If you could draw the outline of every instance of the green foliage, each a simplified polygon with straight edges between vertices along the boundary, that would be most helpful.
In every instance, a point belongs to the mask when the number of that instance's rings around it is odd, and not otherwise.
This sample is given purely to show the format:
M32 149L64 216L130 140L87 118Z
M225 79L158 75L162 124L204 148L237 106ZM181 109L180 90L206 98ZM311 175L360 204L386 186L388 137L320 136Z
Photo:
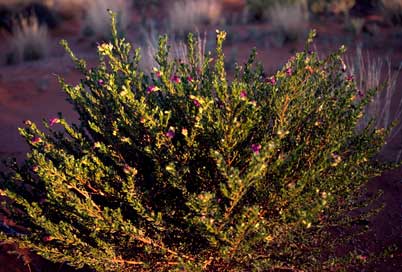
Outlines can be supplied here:
M78 268L85 266L101 271L132 271L149 269L155 271L261 271L276 268L308 269L314 267L329 268L336 260L335 256L323 254L319 248L335 246L327 227L351 224L357 218L350 218L344 213L356 206L359 187L381 170L372 159L383 144L385 132L369 126L359 131L355 129L364 107L373 93L363 98L358 97L356 86L342 71L341 49L323 60L307 49L314 35L309 38L305 51L298 53L273 76L267 78L261 65L255 65L255 50L244 67L237 65L234 79L229 81L225 72L222 45L227 33L218 31L216 56L207 55L202 64L196 53L197 43L191 34L188 38L188 55L186 61L168 61L169 48L166 36L160 38L156 60L159 65L152 74L145 74L139 69L140 51L131 51L131 45L118 37L114 26L112 42L98 45L99 65L91 69L62 42L84 77L78 85L72 86L59 79L80 117L79 123L71 125L61 115L45 123L48 132L41 131L29 120L20 132L32 149L22 166L12 164L12 173L4 174L0 184L1 192L11 200L2 204L3 209L9 211L9 217L27 231L17 235L7 234L8 238L32 249L49 260L67 263Z

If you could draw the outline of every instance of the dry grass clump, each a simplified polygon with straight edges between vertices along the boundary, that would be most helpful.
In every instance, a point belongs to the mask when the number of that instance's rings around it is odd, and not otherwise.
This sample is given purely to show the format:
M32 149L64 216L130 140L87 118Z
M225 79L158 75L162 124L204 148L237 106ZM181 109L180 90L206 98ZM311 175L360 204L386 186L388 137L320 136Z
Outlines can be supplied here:
M292 4L288 4L277 2L273 7L268 10L268 16L271 21L273 28L278 31L284 35L286 39L291 40L295 40L299 38L305 32L308 22L308 12L305 3L303 1Z
M40 25L36 16L31 16L24 18L19 18L18 22L15 23L14 31L10 39L10 47L12 51L9 56L8 63L14 63L24 61L29 61L41 59L47 56L48 52L49 36L47 27L44 25Z
M168 12L169 24L170 30L175 33L184 34L193 31L203 24L210 24L214 25L220 22L221 18L222 8L222 4L220 1L212 0L179 0L174 2Z
M154 70L159 68L158 64L154 58L158 50L158 38L159 34L153 29L150 31L144 33L145 39L145 43L142 47L142 58L140 64L143 70L150 73ZM187 45L182 41L175 41L174 37L170 37L169 42L170 49L169 54L169 61L178 60L184 63L188 64ZM199 69L201 69L207 52L207 36L205 32L203 35L197 33L194 38L196 41L196 57L198 60L197 64Z
M381 0L380 2L381 9L385 20L393 24L402 24L402 0Z
M378 129L387 128L395 124L388 137L387 142L393 141L402 131L402 101L401 94L397 92L396 86L400 70L393 71L389 58L385 61L381 58L371 58L369 54L363 54L361 46L358 45L354 59L346 59L351 73L355 77L358 90L360 96L364 96L369 90L377 88L384 82L386 83L385 88L379 90L374 97L370 104L366 107L365 112L358 126L358 130L364 127L372 120L376 120L374 126ZM393 157L397 161L402 157L402 149L395 150Z
M103 39L107 39L111 37L110 28L110 16L107 10L111 10L117 14L117 26L119 31L123 32L127 29L129 20L129 5L127 1L123 0L109 1L111 0L89 0L88 5L84 21L84 26L83 31L85 35L92 36L96 38Z

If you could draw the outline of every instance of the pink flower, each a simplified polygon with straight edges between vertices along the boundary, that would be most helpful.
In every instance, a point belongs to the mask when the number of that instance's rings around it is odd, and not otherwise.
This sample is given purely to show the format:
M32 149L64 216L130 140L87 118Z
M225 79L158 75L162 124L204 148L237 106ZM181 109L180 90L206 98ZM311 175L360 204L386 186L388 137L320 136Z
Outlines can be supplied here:
M101 79L99 79L98 82L99 85L102 86L104 85L104 81Z
M360 90L358 90L357 93L359 97L363 97L364 96L364 92Z
M240 98L243 100L247 98L247 92L244 90L243 89L240 93Z
M252 150L255 155L258 155L260 151L261 147L261 145L259 144L252 144L251 147Z
M45 235L42 239L43 242L49 242L53 240L53 237L52 237L48 235L46 237Z
M354 76L352 75L348 75L346 78L347 81L353 81L354 80Z
M149 86L146 91L149 95L150 94L160 89L156 86L152 85L153 86Z
M194 80L191 76L188 76L187 79L187 81L191 83L195 81Z
M197 108L201 106L200 102L196 99L193 99L193 103Z
M181 83L181 80L178 76L174 75L173 77L172 75L171 81L175 83Z
M342 67L341 68L342 72L346 72L347 71L347 67L344 61L341 59L341 63Z
M49 121L49 125L52 126L56 124L60 123L60 119L58 118L51 118Z
M169 139L173 139L175 135L175 132L171 129L169 129L167 133L166 131L166 135L165 133L166 137L168 137Z
M123 170L126 174L127 174L131 173L132 169L128 164L125 164Z
M365 261L366 261L368 257L364 255L358 255L357 258L358 259L364 262Z
M286 69L286 72L287 76L291 76L292 74L292 67L291 69L290 67Z
M41 143L42 141L43 140L39 137L36 137L32 139L31 143L34 144Z
M266 81L272 85L275 85L276 83L276 78L273 76L271 77Z
M33 123L29 120L25 120L23 123L28 126L31 126L32 124Z
M156 75L159 79L162 75L162 72L158 71L157 70Z

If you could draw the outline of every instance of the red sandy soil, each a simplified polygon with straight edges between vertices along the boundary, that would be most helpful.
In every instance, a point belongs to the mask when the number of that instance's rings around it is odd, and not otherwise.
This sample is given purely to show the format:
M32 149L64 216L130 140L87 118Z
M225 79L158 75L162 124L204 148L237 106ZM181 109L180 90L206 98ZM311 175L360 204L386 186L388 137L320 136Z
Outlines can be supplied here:
M62 38L68 39L73 50L79 56L95 62L94 47L93 43L80 36L79 23L75 22L66 22L52 32L50 56L44 60L14 65L4 65L4 54L10 50L6 42L7 38L5 33L0 33L0 108L0 159L12 157L22 160L28 150L24 141L19 135L17 130L27 118L39 124L43 118L48 119L60 112L69 120L77 120L77 115L73 112L70 104L65 100L66 96L59 87L56 75L60 75L70 83L78 82L80 75L75 71L72 63L57 43ZM380 177L371 180L368 186L368 191L373 194L379 190L383 190L383 194L379 201L386 206L378 215L371 219L370 224L372 231L358 239L358 244L353 246L360 250L360 255L378 254L388 246L395 245L396 249L392 256L368 263L362 271L402 271L402 168L386 172ZM402 29L392 28L388 26L378 25L378 32L373 36L362 34L355 36L344 31L341 23L336 19L327 19L309 26L318 30L318 36L315 43L318 51L324 55L347 41L352 54L357 43L362 42L373 57L382 57L389 56L396 67L402 60ZM227 57L235 53L240 62L245 60L252 47L256 46L259 52L258 59L263 62L268 72L273 72L291 56L295 50L302 50L304 43L304 38L295 43L288 43L284 45L275 45L271 37L256 34L255 38L237 42L238 37L252 32L259 33L272 30L268 24L243 25L227 26L228 33L234 41L229 43L225 50ZM0 246L0 272L27 271L68 271L67 266L50 264L36 256L29 255L32 261L30 266L24 265L26 251L19 250L20 257L6 252L15 250L12 245ZM383 152L383 158L391 157L395 149L402 147L401 137L397 137ZM135 26L130 29L129 37L136 37ZM402 83L400 75L397 90L401 90ZM379 18L366 18L368 22ZM399 38L394 36L399 32ZM132 19L138 23L137 18Z

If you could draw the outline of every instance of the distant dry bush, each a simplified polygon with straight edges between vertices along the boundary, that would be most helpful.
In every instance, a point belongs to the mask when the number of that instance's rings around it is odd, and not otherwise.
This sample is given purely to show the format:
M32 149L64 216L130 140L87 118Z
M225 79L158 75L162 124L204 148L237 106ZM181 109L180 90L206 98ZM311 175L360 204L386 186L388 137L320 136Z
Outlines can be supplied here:
M273 28L283 34L287 40L295 40L299 38L305 31L307 26L308 20L308 12L303 3L299 2L292 4L282 4L278 2L273 7L268 10L268 16L271 21Z
M262 21L266 19L266 17L267 13L265 12L275 4L279 2L276 0L247 0L247 7L249 14L250 17L258 21Z
M393 24L402 24L402 0L381 0L381 8L384 18L384 19Z
M141 67L144 71L149 73L157 71L159 69L159 65L155 59L154 55L155 56L158 50L158 38L159 34L154 30L144 33L145 37L145 43L142 47L142 56L140 64ZM187 45L182 41L176 41L173 39L169 42L170 50L168 57L169 61L179 60L185 64L189 64ZM194 38L195 40L195 50L194 54L197 59L198 69L201 69L204 62L207 54L207 36L205 32L203 35L197 33Z
M336 14L342 14L347 16L349 13L349 12L353 7L356 3L356 1L354 0L332 0L330 4L330 11Z
M222 6L221 2L213 0L189 0L185 1L179 0L174 2L168 12L169 24L170 29L174 32L182 34L193 31L194 30L203 24L217 24L221 20Z
M110 26L110 22L108 10L109 9L113 11L117 14L117 26L119 31L123 32L127 29L129 20L129 16L128 12L129 8L129 4L124 0L108 1L110 0L89 0L88 5L84 21L84 34L98 38L107 39L111 37Z
M32 16L25 18L19 18L18 22L15 23L14 31L10 39L10 47L12 51L10 52L8 62L13 63L22 61L26 61L37 60L45 57L48 53L48 47L49 39L47 26L38 24L38 20L36 16Z

